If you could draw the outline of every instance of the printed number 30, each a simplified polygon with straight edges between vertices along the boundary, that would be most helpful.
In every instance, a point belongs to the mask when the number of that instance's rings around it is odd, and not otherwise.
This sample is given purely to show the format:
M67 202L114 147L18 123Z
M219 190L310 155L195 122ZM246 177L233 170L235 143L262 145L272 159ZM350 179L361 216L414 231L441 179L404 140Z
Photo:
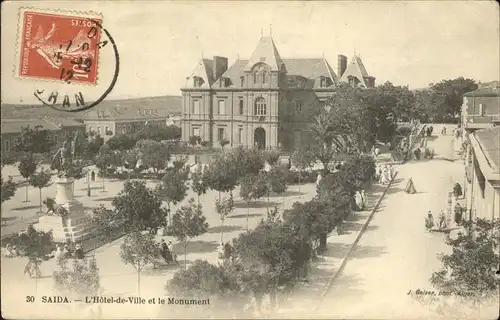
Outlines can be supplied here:
M31 303L33 303L35 301L35 297L33 296L26 296L26 302Z

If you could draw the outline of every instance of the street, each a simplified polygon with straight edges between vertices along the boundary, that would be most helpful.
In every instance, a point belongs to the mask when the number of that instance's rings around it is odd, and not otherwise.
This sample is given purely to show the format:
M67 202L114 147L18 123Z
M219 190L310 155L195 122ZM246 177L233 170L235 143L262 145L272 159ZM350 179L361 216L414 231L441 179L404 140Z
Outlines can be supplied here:
M411 290L434 291L429 280L433 271L439 270L441 264L437 258L437 254L447 252L444 233L427 233L424 226L424 219L429 209L436 217L440 210L446 208L447 194L451 191L454 181L463 184L463 168L460 161L450 162L439 158L449 158L453 153L452 147L458 143L450 136L440 136L428 144L436 149L438 160L411 162L397 167L398 177L387 193L382 205L375 214L367 230L353 251L342 274L333 284L314 316L320 318L381 318L408 319L423 318L428 319L438 317L406 294ZM417 190L417 194L406 194L403 190L407 180L412 176Z

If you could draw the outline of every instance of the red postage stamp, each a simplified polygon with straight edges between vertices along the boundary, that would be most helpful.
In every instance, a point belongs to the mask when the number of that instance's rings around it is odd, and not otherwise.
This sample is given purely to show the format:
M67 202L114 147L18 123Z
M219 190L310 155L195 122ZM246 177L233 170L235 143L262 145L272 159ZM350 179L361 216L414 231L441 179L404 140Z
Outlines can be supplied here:
M102 18L92 17L81 17L31 11L24 11L21 16L22 24L20 39L20 44L18 76L22 78L32 78L81 83L95 84L97 80L98 68L98 59L101 30Z

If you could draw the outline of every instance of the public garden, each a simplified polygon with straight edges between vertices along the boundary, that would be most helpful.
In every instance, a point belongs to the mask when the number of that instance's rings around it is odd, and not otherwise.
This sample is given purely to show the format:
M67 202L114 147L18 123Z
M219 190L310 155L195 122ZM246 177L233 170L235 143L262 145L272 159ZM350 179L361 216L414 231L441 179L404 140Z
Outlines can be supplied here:
M325 109L309 128L312 138L309 148L295 150L286 156L277 150L263 150L223 147L205 162L189 163L188 152L167 141L154 128L131 138L121 137L104 144L98 137L86 137L48 157L52 169L42 168L38 155L44 153L44 133L27 127L20 138L22 157L17 167L29 186L11 190L15 182L2 180L2 212L3 253L7 244L16 245L14 257L2 259L2 295L4 306L19 307L27 297L58 294L78 299L87 296L133 297L172 297L191 300L212 299L209 308L186 306L86 305L75 303L55 307L37 303L41 309L31 311L34 317L45 309L66 311L85 318L89 312L106 317L265 317L283 317L331 314L333 302L338 316L354 316L351 306L361 296L373 302L360 309L366 311L399 301L400 309L386 308L404 318L408 309L426 316L430 311L426 306L416 309L417 301L405 296L409 289L431 288L429 277L442 266L436 254L449 252L445 234L426 233L424 220L428 210L437 213L447 206L447 195L461 178L460 164L454 162L461 145L453 135L439 136L437 132L425 138L424 126L415 121L399 127L386 117L389 126L374 122L373 114L366 114L358 96L349 94L349 103L330 101L333 106L346 111L341 118ZM39 212L64 218L72 214L49 200L57 197L54 186L61 177L75 179L73 195L89 215L86 222L88 239L67 244L73 251L79 244L86 253L85 259L75 259L75 265L58 263L50 236L27 227ZM166 264L159 249L161 239L172 244L169 249L177 258L177 263ZM374 178L383 164L392 164L395 173L381 183ZM408 195L402 188L409 178L413 178L418 193ZM40 276L31 277L23 272L28 262L40 269ZM9 166L7 159L2 152L2 165ZM14 287L17 295L9 294L7 290ZM408 282L407 273L416 276Z

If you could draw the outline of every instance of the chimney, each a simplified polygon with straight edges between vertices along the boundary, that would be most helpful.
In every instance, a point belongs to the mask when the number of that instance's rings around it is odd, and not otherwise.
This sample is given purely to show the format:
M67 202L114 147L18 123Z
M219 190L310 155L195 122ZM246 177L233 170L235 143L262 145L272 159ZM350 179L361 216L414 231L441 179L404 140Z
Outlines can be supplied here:
M228 59L224 57L217 56L213 56L213 74L214 80L218 79L219 78L227 71L228 67Z
M347 57L343 55L338 55L338 63L337 67L338 75L339 78L342 77L342 76L346 70L347 66Z

